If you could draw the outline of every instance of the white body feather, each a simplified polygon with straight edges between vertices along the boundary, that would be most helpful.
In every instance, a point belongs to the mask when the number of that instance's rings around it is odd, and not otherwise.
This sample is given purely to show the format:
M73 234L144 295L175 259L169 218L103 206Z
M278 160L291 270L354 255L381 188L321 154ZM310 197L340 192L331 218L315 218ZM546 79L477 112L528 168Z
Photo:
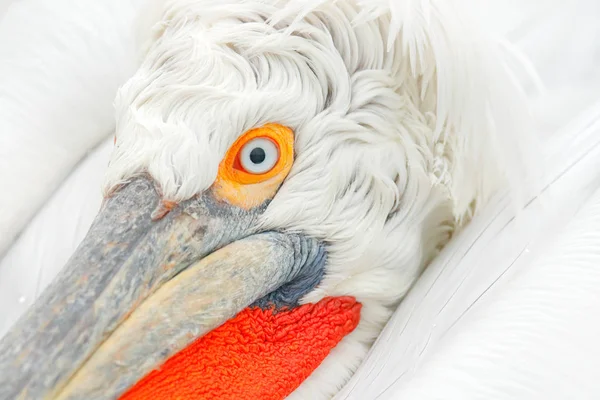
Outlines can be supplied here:
M485 104L490 93L481 91L478 85L465 92L464 87L475 83L486 84L489 72L507 81L506 71L502 64L492 65L492 60L505 60L504 56L486 50L487 58L476 59L470 50L488 42L483 41L462 47L463 40L473 39L452 18L460 16L451 11L437 8L437 2L396 2L407 7L399 11L391 24L384 18L374 23L380 31L378 38L389 43L372 56L372 61L390 59L389 63L398 62L396 69L405 75L406 84L403 88L414 95L407 104L418 105L416 112L429 117L415 121L414 125L409 122L414 113L395 114L390 114L380 120L357 120L355 126L340 125L341 132L345 134L354 129L353 137L380 145L372 150L374 157L363 154L359 157L349 158L347 153L329 159L318 172L320 176L308 175L282 188L282 195L271 205L271 211L264 223L276 227L280 226L309 232L318 236L339 238L332 251L332 260L328 277L322 286L305 301L312 301L325 295L354 294L366 305L360 328L343 342L315 373L291 398L318 398L330 396L347 378L363 357L372 338L376 336L391 312L390 308L403 295L424 262L435 255L438 248L444 241L455 220L470 212L470 204L473 199L485 201L500 184L496 161L504 159L513 169L509 176L517 189L523 189L523 179L515 179L515 174L527 167L517 153L513 158L509 150L521 146L527 151L528 141L520 142L520 134L511 127L499 125L492 132L488 122L521 122L519 115L522 110L499 107L507 102L493 103L492 111L498 113L495 118L490 119ZM177 200L203 188L210 180L220 156L235 137L236 132L241 133L246 125L278 117L281 122L287 122L299 131L303 129L307 132L313 127L312 139L310 134L296 132L305 142L297 144L306 156L292 174L302 175L302 163L316 162L308 156L312 153L332 151L338 146L344 147L345 143L331 139L329 144L322 135L325 127L335 126L335 116L324 116L321 120L310 117L310 123L305 122L313 109L318 108L318 98L315 94L320 84L309 81L308 86L289 91L289 110L285 110L285 104L279 108L265 106L265 110L235 109L236 113L229 116L238 125L227 135L222 125L216 125L215 115L207 114L203 117L212 117L212 126L195 129L181 137L182 130L173 129L169 124L157 125L150 119L143 120L147 126L151 126L161 134L148 137L144 148L137 153L126 145L136 130L131 128L136 119L126 114L131 112L127 96L134 92L135 80L122 91L121 102L117 103L120 127L118 134L120 149L113 158L112 168L108 176L108 187L137 170L148 168L163 185L163 190L167 196ZM70 177L36 217L5 256L0 265L0 315L7 317L0 321L0 334L2 334L26 306L31 303L53 274L64 262L89 223L99 200L89 203L89 209L81 209L79 221L61 222L64 230L61 235L43 230L42 226L52 218L60 220L67 214L61 210L61 204L77 204L77 200L84 200L94 185L93 174L98 174L108 152L105 145L82 165L80 171ZM398 382L392 388L400 393L419 393L418 397L428 395L435 399L436 391L422 392L419 384L435 386L443 382L447 391L477 398L475 392L470 392L458 382L449 380L443 381L429 370L421 369L417 374L406 374L422 362L426 352L408 357L408 349L416 349L415 343L422 343L423 337L428 337L426 348L444 355L445 347L433 347L435 336L435 316L422 312L424 320L418 329L405 331L393 326L405 325L410 328L411 314L407 310L411 303L410 297L394 318L396 322L385 333L385 338L398 338L399 342L382 340L365 366L366 370L361 370L347 390L339 395L358 399L373 398L386 390L391 382ZM9 237L4 242L6 246L27 220L24 216L12 217L8 211L21 199L25 212L33 216L38 206L48 199L52 185L32 196L26 189L29 182L33 188L39 182L33 179L46 180L39 174L46 170L64 175L84 153L91 143L97 143L99 138L90 132L85 145L77 148L68 160L57 159L52 169L47 161L14 157L7 152L2 157L8 163L1 165L2 184L7 173L14 169L12 161L21 162L26 166L35 165L30 180L21 187L19 183L26 179L7 181L19 196L7 203L2 203L2 210L10 219ZM372 190L362 195L369 196L371 202L352 203L352 198L345 199L340 195L351 183L353 167L367 176L385 177L397 174L408 179L399 179L403 186L398 187L394 181L383 179L370 186ZM359 207L373 207L372 213L362 222L367 226L371 226L389 209L396 207L407 212L407 200L413 203L413 212L395 215L397 219L380 230L375 229L370 236L357 236L354 232L367 229L359 228L356 219L353 224L343 222L352 221L347 215L365 214ZM403 127L406 136L402 140L407 160L423 169L407 171L404 160L392 160L391 164L380 154L388 147L394 146L394 135L399 126ZM411 87L410 78L414 72L423 72L428 79L433 79L433 64L447 73L441 85L448 88L444 92L446 97L432 94L434 84ZM420 25L416 24L421 15L429 15L433 18L432 25L438 29L453 29L444 41L431 44L422 40ZM562 125L563 121L544 111L544 107L553 107L547 99L553 99L560 108L556 89L538 100L532 97L532 101L546 121L554 128ZM314 189L316 197L312 206L315 214L294 214L294 209L307 209L298 207L297 201L307 202L305 197L293 195ZM376 83L365 73L362 83L358 77L352 80L359 104L366 104L373 99L372 95L361 97L360 90ZM327 64L322 68L332 67L331 71L324 70L323 74L340 88L337 93L343 103L343 88L339 70ZM32 135L54 135L59 140L65 133L51 124L43 132L31 129L23 122L21 128ZM184 149L192 149L191 153L179 152L180 160L161 157L161 149L181 146L182 142L187 144ZM365 37L366 43L355 43L360 54L370 59L367 55L375 47L368 32L361 32L360 38ZM454 350L453 357L448 356L432 366L445 365L460 356L466 349L459 344L449 344L446 351ZM581 95L591 96L590 85L600 82L596 75L582 81L584 85L575 98L584 105ZM456 165L448 162L448 155L461 156L474 153L474 149L482 150L462 165ZM13 75L22 78L14 81L22 85L39 75L39 71L22 71L19 76L14 70ZM481 272L479 283L469 292L469 296L479 293L493 275ZM490 88L494 92L491 98L505 100L505 90L518 94L505 86L498 85ZM513 384L514 376L496 369L498 375L495 383ZM492 353L484 344L472 350L478 353L482 365ZM453 371L469 373L474 377L478 373L476 363L470 368L463 369L447 364ZM377 126L380 137L369 136L361 127L369 124ZM201 154L207 152L202 165L190 164L190 154ZM454 306L452 315L457 315L469 307L468 295L466 300ZM460 280L469 276L471 268L457 268L454 278ZM183 111L174 126L189 126L188 115ZM438 285L433 290L441 295L433 298L443 297L450 285ZM389 353L391 348L402 349L390 361L391 354L381 359L382 351ZM23 1L21 7L35 11L36 1ZM192 181L185 179L192 173L197 172L199 167L204 175ZM456 335L469 334L469 326L459 325L463 329L455 328ZM349 26L343 18L339 18L341 32L348 33ZM57 102L67 116L72 108L65 102ZM319 187L331 187L334 191L327 196L318 191ZM227 84L244 87L245 82L228 79ZM397 61L385 51L387 46L398 53ZM497 320L505 327L507 333L511 333L509 320ZM220 135L201 135L220 126ZM125 71L133 60L127 55L123 61ZM440 150L441 137L448 137L447 147ZM344 69L351 70L348 66L360 60L344 60ZM365 9L372 18L378 10L369 6ZM418 132L425 134L424 143L418 143L413 140L419 137ZM80 77L86 82L93 82L93 73ZM579 108L573 108L573 112L564 114L563 119L569 120ZM4 129L0 135L8 143L13 143ZM422 229L432 236L424 239L420 236L418 229ZM289 7L300 3L300 9L305 9L307 1L290 3ZM397 30L405 32L399 39L390 33ZM371 372L377 370L377 366L387 368L376 376ZM372 244L378 244L368 253L364 253L365 247ZM134 8L128 4L122 6L125 14ZM124 18L122 28L130 27L130 19ZM314 55L333 57L326 50ZM444 11L442 19L436 21L437 11ZM423 192L423 186L431 187L432 183L440 185ZM432 7L429 11L436 10L431 14L421 9L426 6ZM558 38L563 33L558 29L552 33ZM39 58L51 60L54 55L48 54ZM102 122L109 127L111 122L107 116ZM466 231L462 236L465 243L470 239ZM449 48L458 54L442 54ZM57 123L60 119L60 113L53 112ZM513 301L519 301L521 294L512 296ZM122 31L122 36L132 38L133 30L127 35ZM144 79L144 69L141 70L138 79ZM50 94L45 101L57 101ZM550 13L543 21L553 18L555 14ZM457 99L457 93L468 93L463 97ZM46 257L45 249L56 258ZM539 376L544 377L544 369L540 368ZM314 1L309 9L322 2ZM368 5L383 5L383 2L375 2ZM15 12L18 17L18 10L9 9L8 13ZM112 75L121 77L119 84L126 78L122 75ZM56 87L62 87L60 81L55 81ZM0 123L9 122L7 115ZM457 127L463 135L455 135ZM146 164L135 165L137 159ZM482 177L495 179L483 182ZM90 185L81 185L82 178ZM390 99L394 101L394 94L389 92ZM276 115L268 114L274 110L279 111ZM445 40L457 40L450 45ZM251 91L245 95L252 96L257 95ZM334 66L337 61L327 58ZM441 258L434 265L438 265L445 259ZM326 135L337 136L329 130ZM354 183L358 189L363 182ZM505 120L502 115L513 115ZM318 214L324 210L328 210L327 214ZM422 285L427 285L428 280L424 279ZM166 107L163 102L156 107ZM71 203L66 203L65 198L70 198ZM481 24L485 25L485 19L480 19ZM523 129L518 123L514 128ZM378 383L374 386L370 384L373 380ZM410 56L401 59L400 54ZM248 119L252 112L256 113L252 118ZM436 213L429 213L433 209L438 209ZM435 310L437 302L429 310ZM397 392L389 390L386 395ZM107 71L114 67L105 66ZM413 381L406 379L417 376ZM315 147L316 139L320 145ZM276 84L271 90L277 90ZM327 101L336 101L335 97ZM445 371L441 368L433 371ZM315 225L314 219L320 222ZM392 41L388 37L398 39ZM430 118L435 114L438 118ZM473 332L481 332L474 328ZM482 339L486 337L482 331ZM561 360L558 356L553 360Z
M135 1L110 1L99 4L90 0L75 3L68 2L20 1L13 2L0 22L0 175L3 197L0 209L0 254L4 254L7 248L53 192L83 157L114 130L114 111L111 105L116 90L135 69L136 59L131 54L134 50L133 36L126 33L133 22Z

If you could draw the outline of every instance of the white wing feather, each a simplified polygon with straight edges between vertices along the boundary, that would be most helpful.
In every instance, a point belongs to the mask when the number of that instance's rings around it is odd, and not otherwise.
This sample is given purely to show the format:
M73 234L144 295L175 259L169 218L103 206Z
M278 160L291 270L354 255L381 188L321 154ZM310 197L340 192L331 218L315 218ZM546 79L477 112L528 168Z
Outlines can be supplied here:
M600 397L600 385L597 377L600 372L600 324L594 316L600 314L600 299L598 295L600 243L600 72L597 67L600 53L600 6L594 1L569 2L557 7L555 2L520 1L516 2L484 1L479 3L480 18L511 39L533 61L545 86L544 93L531 92L531 101L546 134L545 156L551 169L547 174L547 185L517 219L503 197L499 197L448 246L429 268L403 302L354 377L335 399L461 399L594 399ZM533 88L532 82L524 82L526 87Z
M0 20L2 19L8 8L14 0L0 0Z
M104 138L112 133L114 125L114 114L112 103L117 89L135 70L133 22L137 0L103 0L57 1L23 0L10 3L0 21L0 185L2 192L0 199L0 256L79 161Z
M102 202L101 185L112 147L112 140L109 139L88 154L45 204L41 210L32 220L0 262L0 327L1 338L23 312L29 307L65 264L87 232Z
M600 254L600 105L598 104L573 127L551 146L558 151L551 158L555 167L542 194L531 202L517 219L508 204L506 196L500 196L457 237L444 250L419 280L389 322L365 361L347 386L335 399L494 399L533 399L598 398L600 391L597 375L600 371L600 344L597 340L600 324L594 316L600 312L600 297L597 290L600 280L598 265Z

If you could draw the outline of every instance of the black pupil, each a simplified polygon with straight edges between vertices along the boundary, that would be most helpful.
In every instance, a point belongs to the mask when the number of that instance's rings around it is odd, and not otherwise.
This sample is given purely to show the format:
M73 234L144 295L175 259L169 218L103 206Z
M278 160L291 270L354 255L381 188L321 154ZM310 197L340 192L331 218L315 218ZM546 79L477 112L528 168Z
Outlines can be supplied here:
M257 147L252 150L250 154L250 160L255 164L260 164L265 160L266 156L264 149Z

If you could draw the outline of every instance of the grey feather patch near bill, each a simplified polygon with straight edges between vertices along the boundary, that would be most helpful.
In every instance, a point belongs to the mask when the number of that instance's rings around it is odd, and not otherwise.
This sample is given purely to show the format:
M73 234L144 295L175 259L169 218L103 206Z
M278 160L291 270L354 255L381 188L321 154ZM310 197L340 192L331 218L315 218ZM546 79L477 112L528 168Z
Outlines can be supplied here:
M313 290L321 281L324 275L326 260L326 253L324 245L320 244L316 245L312 242L302 241L298 241L297 246L294 250L295 254L295 258L303 260L304 267L296 277L279 288L263 297L251 305L251 307L258 307L264 310L269 309L279 310L292 308L298 306L299 302L303 296Z

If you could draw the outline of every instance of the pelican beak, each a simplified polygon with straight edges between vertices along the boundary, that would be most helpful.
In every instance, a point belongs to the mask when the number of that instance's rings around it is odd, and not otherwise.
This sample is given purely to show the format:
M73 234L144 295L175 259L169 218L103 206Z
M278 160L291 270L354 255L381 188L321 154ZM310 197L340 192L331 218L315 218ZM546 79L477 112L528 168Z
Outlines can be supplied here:
M313 275L324 266L324 249L318 241L299 235L257 231L257 221L267 204L247 211L217 200L211 190L176 206L160 219L155 216L160 206L160 198L151 179L139 178L126 185L106 200L85 239L59 275L33 306L0 342L0 399L113 399L118 397L153 369L197 339L225 322L247 306L268 301L270 294L286 285L301 287L297 283L302 276Z

